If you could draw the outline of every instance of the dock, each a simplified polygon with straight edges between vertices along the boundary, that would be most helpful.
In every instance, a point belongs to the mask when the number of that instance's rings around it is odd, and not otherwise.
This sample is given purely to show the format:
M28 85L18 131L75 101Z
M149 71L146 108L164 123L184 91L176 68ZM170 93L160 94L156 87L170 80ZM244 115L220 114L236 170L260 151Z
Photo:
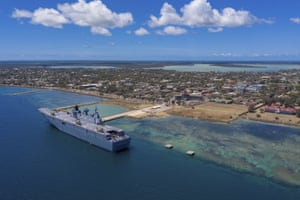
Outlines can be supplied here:
M131 112L124 112L126 113L114 114L116 115L107 116L102 118L102 121L105 122L121 118L128 116L128 114Z
M102 118L103 122L105 122L121 118L125 117L134 118L140 118L149 117L155 115L156 113L165 111L171 108L164 105L155 105L157 106L153 106L137 110L134 110L122 113L109 116L104 117Z
M11 96L16 96L21 95L34 93L39 92L44 90L31 90L29 91L20 92L8 94L6 95Z
M167 110L171 108L170 107L163 105L155 105L157 106L153 106L137 110L133 110L108 116L106 116L102 117L102 121L105 122L106 122L122 118L126 117L133 118L142 118L152 116L159 112L162 112ZM75 105L68 105L70 106L65 106L56 108L53 110L58 111L63 111L69 109L74 108ZM98 104L103 103L100 101L96 101L98 102L91 102L79 104L76 105L79 107L80 107Z

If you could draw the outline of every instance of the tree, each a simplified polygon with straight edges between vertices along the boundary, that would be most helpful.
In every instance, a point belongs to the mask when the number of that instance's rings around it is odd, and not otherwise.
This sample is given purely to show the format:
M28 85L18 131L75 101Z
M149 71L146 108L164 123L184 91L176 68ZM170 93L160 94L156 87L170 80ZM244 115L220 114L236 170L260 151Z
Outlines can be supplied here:
M269 96L265 96L264 98L263 96L263 100L265 104L270 105L275 102L275 99L274 98Z
M248 112L253 113L255 112L255 105L249 105L248 108Z
M288 98L290 97L286 98L285 98L283 103L285 107L293 107L295 103L295 100L292 98Z

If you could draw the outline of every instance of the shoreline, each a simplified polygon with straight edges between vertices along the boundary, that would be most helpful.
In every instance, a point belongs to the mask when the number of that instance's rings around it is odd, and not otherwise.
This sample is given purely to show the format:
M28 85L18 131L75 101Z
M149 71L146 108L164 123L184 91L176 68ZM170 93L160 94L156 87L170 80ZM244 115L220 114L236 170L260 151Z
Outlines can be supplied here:
M257 109L255 113L249 113L248 109L245 105L229 104L224 104L208 102L195 106L170 106L170 109L163 111L141 116L135 118L156 117L166 117L171 115L184 117L193 119L206 120L215 122L226 123L228 124L236 120L241 119L260 122L275 124L279 124L294 127L300 127L300 118L298 118L294 115L289 115L270 113L259 113ZM104 99L102 103L112 105L119 106L125 108L129 110L134 110L141 109L156 105L150 102L137 99L125 99L120 96L112 94L100 94L96 91L89 91L76 89L72 89L53 87L32 87L23 85L17 86L0 84L0 86L7 87L16 87L38 89L54 90L58 91L67 92L84 95L88 95L98 97Z
M300 118L298 118L294 115L288 115L271 113L258 113L258 109L255 113L249 113L248 109L245 105L229 104L224 104L208 102L197 106L169 106L172 108L168 110L156 113L152 115L138 117L136 118L154 117L158 117L177 116L201 120L206 120L214 122L224 123L228 124L234 121L239 119L243 119L260 122L273 124L275 125L277 124L294 127L300 127ZM96 92L80 90L76 90L60 88L55 88L55 90L80 94L96 96L96 97L105 98L107 99L102 102L105 104L120 106L130 110L142 109L150 106L154 106L155 104L141 100L135 99L123 99L116 95L112 95L108 94L101 95ZM255 117L258 114L262 116L259 118ZM280 120L276 120L277 116Z
M299 128L300 126L300 118L299 118L294 115L290 115L271 113L261 113L257 112L255 113L248 113L245 115L241 116L241 119L249 120L254 121L260 122L287 126Z

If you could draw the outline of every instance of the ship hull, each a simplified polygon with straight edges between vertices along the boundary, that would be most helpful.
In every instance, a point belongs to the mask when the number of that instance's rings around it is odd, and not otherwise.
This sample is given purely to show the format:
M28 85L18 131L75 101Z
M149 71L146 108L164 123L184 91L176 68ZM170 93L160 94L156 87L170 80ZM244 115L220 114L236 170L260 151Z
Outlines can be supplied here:
M82 126L75 123L70 123L69 121L65 121L58 118L52 115L51 114L50 110L46 110L40 109L40 111L52 125L61 131L77 138L84 141L94 145L108 151L114 152L118 152L124 150L128 148L130 144L130 137L117 141L110 140L109 141L105 135L96 131L87 129Z

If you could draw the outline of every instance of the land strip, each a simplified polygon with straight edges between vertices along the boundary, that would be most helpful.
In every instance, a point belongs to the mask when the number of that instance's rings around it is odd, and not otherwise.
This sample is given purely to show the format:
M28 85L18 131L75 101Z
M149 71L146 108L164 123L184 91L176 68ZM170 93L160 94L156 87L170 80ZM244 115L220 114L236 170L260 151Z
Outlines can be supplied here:
M210 102L195 106L175 106L171 109L166 112L171 115L176 115L180 116L207 120L229 123L244 114L247 113L247 107L243 105L223 104L221 104Z
M300 127L300 118L299 118L294 115L286 115L282 114L270 113L265 112L263 113L256 111L256 113L248 113L242 116L243 119L258 121L263 122L278 124L281 124L291 126L295 126Z

